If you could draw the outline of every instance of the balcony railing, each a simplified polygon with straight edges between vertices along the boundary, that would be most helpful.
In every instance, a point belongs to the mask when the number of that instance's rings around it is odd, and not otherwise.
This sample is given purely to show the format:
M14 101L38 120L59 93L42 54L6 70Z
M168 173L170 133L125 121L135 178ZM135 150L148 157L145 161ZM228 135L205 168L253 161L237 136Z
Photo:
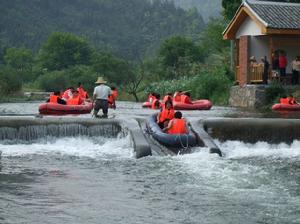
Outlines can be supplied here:
M250 80L249 78L250 82L251 83L261 83L263 80L264 65L262 64L252 64L251 66L250 64L249 70Z

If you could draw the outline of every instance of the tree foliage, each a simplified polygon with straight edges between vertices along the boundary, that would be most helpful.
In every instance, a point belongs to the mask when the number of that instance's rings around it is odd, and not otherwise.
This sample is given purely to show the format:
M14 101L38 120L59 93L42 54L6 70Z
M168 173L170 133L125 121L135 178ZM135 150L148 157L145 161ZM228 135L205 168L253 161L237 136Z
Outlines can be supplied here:
M69 33L63 33L55 32L50 35L47 41L43 46L40 53L39 58L42 67L47 69L51 71L56 70L61 70L77 64L89 64L90 62L92 52L90 47L86 40L84 39Z
M159 57L161 58L161 62L163 67L163 69L170 70L171 73L169 78L176 78L185 74L185 67L194 62L199 62L203 61L203 57L199 48L193 41L184 37L179 36L175 36L168 39L163 42L159 50Z
M11 67L21 71L30 70L32 69L33 63L33 54L31 50L23 47L24 48L10 48L6 49L6 52L4 56L4 60L6 65L11 66Z
M152 1L140 0L64 0L57 1L51 0L28 0L24 1L16 0L12 0L6 1L2 0L0 10L0 48L25 46L36 51L40 48L41 43L45 42L49 35L56 31L72 33L84 37L91 43L98 48L104 51L109 51L123 58L134 60L142 60L146 54L153 55L159 46L161 41L174 34L191 36L199 34L204 26L203 20L200 14L196 11L189 13L181 8L176 7L173 2L157 0Z
M226 20L231 20L235 14L235 13L242 2L242 0L222 0L223 14Z

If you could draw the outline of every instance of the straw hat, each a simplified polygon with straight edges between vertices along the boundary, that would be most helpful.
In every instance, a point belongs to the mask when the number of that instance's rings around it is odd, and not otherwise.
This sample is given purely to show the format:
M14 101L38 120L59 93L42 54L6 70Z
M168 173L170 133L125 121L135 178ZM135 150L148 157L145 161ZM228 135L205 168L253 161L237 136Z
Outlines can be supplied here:
M98 77L97 82L96 80L95 84L104 84L107 82L102 78L104 77Z

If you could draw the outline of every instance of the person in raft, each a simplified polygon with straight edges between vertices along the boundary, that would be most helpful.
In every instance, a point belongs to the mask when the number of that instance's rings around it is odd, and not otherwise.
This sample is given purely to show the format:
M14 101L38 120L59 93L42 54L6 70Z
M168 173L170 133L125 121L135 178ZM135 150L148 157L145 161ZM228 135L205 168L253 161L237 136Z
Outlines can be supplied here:
M49 99L45 102L52 103L53 103L65 105L67 104L66 101L61 98L61 94L60 91L54 91L54 93L50 95Z
M159 109L161 106L161 104L159 100L160 100L160 94L155 93L155 99L152 101L151 105L151 109Z
M108 97L108 102L110 106L111 104L111 108L116 109L116 101L118 94L116 87L111 87L112 94Z
M181 98L182 92L180 89L178 92L177 90L174 94L173 99L174 102L181 102Z
M191 96L189 92L184 92L182 96L181 97L181 102L187 104L193 104L193 102L191 100Z
M71 96L72 98L72 92L75 90L74 87L70 86L72 87L68 87L64 92L62 96L62 97L66 102Z
M77 90L79 94L80 97L84 99L88 99L89 97L88 93L87 92L83 87L82 83L80 81L78 84Z
M188 133L188 129L186 120L183 118L182 117L182 113L180 111L176 111L174 115L174 117L168 124L168 126L163 129L163 131L169 134L186 134Z
M168 124L170 120L172 120L174 117L174 112L173 105L171 100L167 100L169 101L166 101L164 106L160 112L158 113L157 118L157 122L160 128L162 129L166 127L167 127Z
M77 90L73 90L75 91L72 91L72 95L67 101L67 105L80 105L84 103L84 99L80 96L78 91Z
M99 117L99 116L98 115L99 110L102 109L103 114L104 115L100 116L102 118L107 118L108 116L108 98L112 93L111 89L109 86L105 85L106 83L106 81L102 78L104 77L98 77L97 81L94 83L98 85L94 88L93 96L94 114L93 113L94 117Z
M167 95L165 95L162 102L163 102L164 105L166 103L164 102L170 101L174 100L173 99L172 93L167 93Z
M292 94L291 93L288 97L285 95L281 97L279 101L280 101L281 104L296 105L298 104L296 100Z

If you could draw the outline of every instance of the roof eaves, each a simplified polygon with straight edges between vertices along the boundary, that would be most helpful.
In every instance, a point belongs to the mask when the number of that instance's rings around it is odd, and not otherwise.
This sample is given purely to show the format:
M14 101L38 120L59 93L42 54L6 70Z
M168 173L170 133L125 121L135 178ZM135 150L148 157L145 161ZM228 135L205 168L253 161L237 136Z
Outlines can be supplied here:
M232 19L231 19L229 23L223 32L222 34L223 36L231 25L232 23L235 19L238 14L238 13L243 6L244 4L244 2L242 2L242 3L239 7L235 13L235 14Z

